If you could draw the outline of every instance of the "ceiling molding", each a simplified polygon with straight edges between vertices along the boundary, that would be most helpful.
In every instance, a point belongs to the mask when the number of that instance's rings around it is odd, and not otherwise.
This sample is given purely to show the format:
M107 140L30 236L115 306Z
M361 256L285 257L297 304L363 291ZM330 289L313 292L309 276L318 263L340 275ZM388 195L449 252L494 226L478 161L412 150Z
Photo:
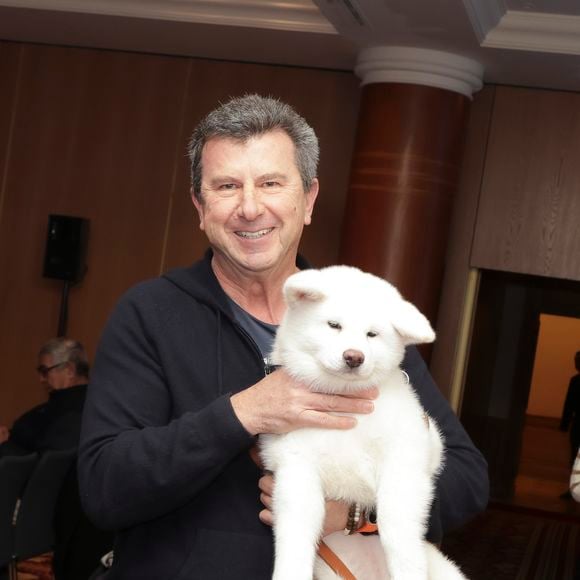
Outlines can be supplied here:
M292 0L265 2L261 0L150 0L146 2L142 0L0 0L0 6L100 15L210 24L325 34L338 34L333 26L321 13L312 0Z
M489 31L481 45L485 47L576 55L580 55L580 16L532 12L512 11L508 10L494 29Z
M472 26L478 40L480 44L484 42L486 37L491 30L495 29L498 24L506 13L507 9L504 0L462 0Z
M355 70L356 74L362 79L362 84L385 83L406 83L440 88L462 94L471 99L474 93L482 89L483 67L479 62L460 55L436 50L408 47L396 47L380 46L365 49L360 52Z

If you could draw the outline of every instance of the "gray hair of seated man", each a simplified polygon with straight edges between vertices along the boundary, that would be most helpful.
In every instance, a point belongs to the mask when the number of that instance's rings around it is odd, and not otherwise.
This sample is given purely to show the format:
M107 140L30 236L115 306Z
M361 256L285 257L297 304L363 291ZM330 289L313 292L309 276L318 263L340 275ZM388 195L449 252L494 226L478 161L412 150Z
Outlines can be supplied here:
M90 367L84 346L79 341L65 337L52 338L44 344L39 351L38 356L48 355L52 356L55 364L69 362L74 364L76 375L88 378Z

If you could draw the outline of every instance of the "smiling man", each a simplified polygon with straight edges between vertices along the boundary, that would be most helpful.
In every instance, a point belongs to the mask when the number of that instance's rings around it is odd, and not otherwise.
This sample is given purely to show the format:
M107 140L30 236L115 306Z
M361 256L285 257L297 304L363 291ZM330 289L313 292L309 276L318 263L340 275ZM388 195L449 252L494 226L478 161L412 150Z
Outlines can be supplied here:
M271 579L273 548L270 505L273 482L251 459L257 434L286 432L305 427L348 429L356 424L356 414L372 413L376 388L361 393L359 398L313 393L281 369L271 369L268 358L275 331L285 311L281 289L289 275L309 265L297 252L304 226L310 224L317 195L318 142L314 131L291 107L275 99L250 95L232 100L208 114L195 129L190 144L192 199L210 247L202 261L135 286L123 297L109 320L98 350L84 414L79 469L82 496L86 510L98 525L117 532L114 559L106 579ZM438 500L441 516L434 510L431 527L435 540L439 530L457 525L483 508L488 498L486 465L430 378L416 350L410 350L405 367L419 391L423 403L442 428L450 450ZM349 506L334 502L327 506L326 532L345 528Z

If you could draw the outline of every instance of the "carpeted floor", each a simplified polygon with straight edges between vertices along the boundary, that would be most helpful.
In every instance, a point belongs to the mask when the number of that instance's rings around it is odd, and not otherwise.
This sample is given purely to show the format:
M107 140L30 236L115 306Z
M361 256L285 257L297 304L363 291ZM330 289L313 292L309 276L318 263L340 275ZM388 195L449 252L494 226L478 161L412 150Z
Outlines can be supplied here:
M458 531L448 535L443 543L443 551L460 565L469 580L575 580L575 567L580 558L580 520L532 510L494 506Z
M19 563L18 566L18 580L54 580L54 577L52 573L52 553L47 553Z
M445 537L443 551L460 565L469 580L576 580L574 573L576 563L580 561L580 519L573 516L560 515L508 506L493 506L463 528ZM19 564L19 580L54 580L50 568L50 553Z

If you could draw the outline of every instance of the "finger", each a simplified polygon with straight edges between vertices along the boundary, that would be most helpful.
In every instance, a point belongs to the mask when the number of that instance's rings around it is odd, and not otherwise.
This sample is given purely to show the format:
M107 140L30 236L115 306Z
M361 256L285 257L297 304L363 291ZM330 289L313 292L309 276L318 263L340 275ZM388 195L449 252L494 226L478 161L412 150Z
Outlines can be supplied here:
M258 486L260 491L271 496L273 494L274 486L274 481L272 476L265 476L259 479Z
M303 425L309 427L317 427L327 429L336 429L345 430L350 429L356 426L357 422L356 418L351 416L346 416L334 415L324 412L312 410L305 410L300 417Z
M373 400L379 397L379 389L376 387L370 387L365 389L351 393L341 395L348 398L353 398L368 399Z
M271 511L265 509L260 512L259 513L259 518L262 522L263 523L269 526L273 526L273 516Z
M363 414L371 413L374 409L374 404L372 401L365 399L359 399L351 398L339 395L319 395L311 403L310 408L315 410L346 413Z
M249 453L251 458L257 466L261 468L262 466L262 461L259 453L259 449L257 445L255 445L250 448Z
M261 494L260 495L260 500L263 505L269 510L273 509L272 508L272 497L267 494L263 493Z

